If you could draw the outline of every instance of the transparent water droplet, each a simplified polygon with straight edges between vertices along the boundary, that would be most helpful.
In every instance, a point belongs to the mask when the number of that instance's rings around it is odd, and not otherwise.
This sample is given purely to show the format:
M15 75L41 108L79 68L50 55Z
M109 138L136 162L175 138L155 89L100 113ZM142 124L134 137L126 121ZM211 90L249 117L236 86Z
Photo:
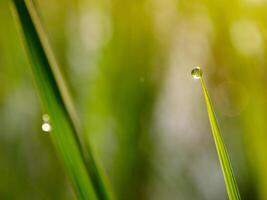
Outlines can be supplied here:
M43 114L43 115L42 117L43 121L47 122L51 119L50 118L48 114Z
M203 73L200 67L198 66L194 68L191 72L191 76L195 79L200 79L202 77L202 73Z
M48 114L43 114L42 119L43 119L43 123L41 127L44 132L49 133L52 129L52 128L49 122L50 118Z
M49 133L52 129L51 125L47 122L44 122L42 125L42 130L47 133Z

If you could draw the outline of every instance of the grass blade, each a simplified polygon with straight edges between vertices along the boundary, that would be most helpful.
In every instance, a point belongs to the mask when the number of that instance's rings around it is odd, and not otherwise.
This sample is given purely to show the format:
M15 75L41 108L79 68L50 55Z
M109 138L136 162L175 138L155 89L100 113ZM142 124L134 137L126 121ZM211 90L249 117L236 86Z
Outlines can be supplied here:
M59 155L62 159L71 181L74 187L78 199L112 199L109 190L106 185L102 172L97 164L92 151L88 145L84 144L79 134L81 130L77 116L61 74L58 65L51 49L47 38L43 30L32 1L30 0L13 0L12 7L16 18L19 23L25 48L30 61L31 67L44 112L48 114L50 118L49 122L52 127L51 137Z
M237 200L241 199L240 196L235 178L233 172L229 157L222 137L220 131L218 124L212 104L211 100L209 95L204 81L202 77L202 73L201 68L197 67L193 69L191 73L194 79L200 79L203 92L205 99L208 114L212 132L216 147L217 152L222 170L226 187L229 199L232 200Z

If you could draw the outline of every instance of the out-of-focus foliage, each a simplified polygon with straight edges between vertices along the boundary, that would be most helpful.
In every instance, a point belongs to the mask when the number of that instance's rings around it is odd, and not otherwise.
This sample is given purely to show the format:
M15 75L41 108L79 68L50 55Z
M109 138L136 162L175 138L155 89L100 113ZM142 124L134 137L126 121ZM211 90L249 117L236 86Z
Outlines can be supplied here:
M267 129L266 56L267 16L266 12L267 4L266 0L201 1L148 0L127 1L119 0L57 0L35 1L65 76L69 83L75 102L88 134L88 138L96 150L99 159L103 164L118 199L201 199L214 200L227 199L222 175L211 136L204 103L199 86L193 82L189 73L194 65L202 65L206 75L209 89L235 172L242 199L267 200ZM32 78L9 7L9 0L0 1L0 134L0 175L0 199L73 199L73 194L61 163L58 159L49 137L41 131L42 116L32 82Z
M78 117L74 108L65 83L62 76L56 59L51 48L45 32L40 21L36 8L31 0L13 0L12 5L15 20L20 31L23 42L30 62L33 75L42 104L42 109L45 114L42 116L43 120L42 129L45 132L50 134L59 157L62 159L76 193L78 199L101 199L106 200L110 199L106 185L97 165L91 149L89 145L85 145L82 135L82 129L80 126Z

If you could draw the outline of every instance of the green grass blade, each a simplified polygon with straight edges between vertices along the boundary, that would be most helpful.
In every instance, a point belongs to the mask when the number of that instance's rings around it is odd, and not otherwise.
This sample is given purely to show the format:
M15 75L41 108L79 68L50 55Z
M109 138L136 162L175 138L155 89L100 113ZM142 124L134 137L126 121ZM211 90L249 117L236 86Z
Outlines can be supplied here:
M208 114L211 127L212 133L215 143L217 152L222 170L226 187L229 199L232 200L237 200L241 199L240 196L235 178L233 172L229 157L221 134L212 104L211 99L209 95L204 81L202 77L202 72L200 68L196 66L196 68L192 70L192 76L196 79L200 79L203 92L205 99Z
M50 123L52 127L51 137L60 157L61 157L71 180L78 199L112 199L109 190L106 185L105 177L103 177L102 172L97 164L90 147L85 145L78 133L81 132L79 121L72 103L55 58L51 49L47 38L43 30L32 1L30 0L13 0L12 7L20 28L25 48L30 61L31 67L44 112L50 116Z

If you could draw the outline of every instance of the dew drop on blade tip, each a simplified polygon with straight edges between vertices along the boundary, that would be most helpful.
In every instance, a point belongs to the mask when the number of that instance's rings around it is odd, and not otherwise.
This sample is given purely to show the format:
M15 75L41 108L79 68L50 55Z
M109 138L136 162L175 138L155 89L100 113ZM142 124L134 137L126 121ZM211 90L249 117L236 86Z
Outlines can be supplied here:
M203 73L200 67L198 66L194 68L191 72L191 76L195 79L200 79L202 77L202 73Z

